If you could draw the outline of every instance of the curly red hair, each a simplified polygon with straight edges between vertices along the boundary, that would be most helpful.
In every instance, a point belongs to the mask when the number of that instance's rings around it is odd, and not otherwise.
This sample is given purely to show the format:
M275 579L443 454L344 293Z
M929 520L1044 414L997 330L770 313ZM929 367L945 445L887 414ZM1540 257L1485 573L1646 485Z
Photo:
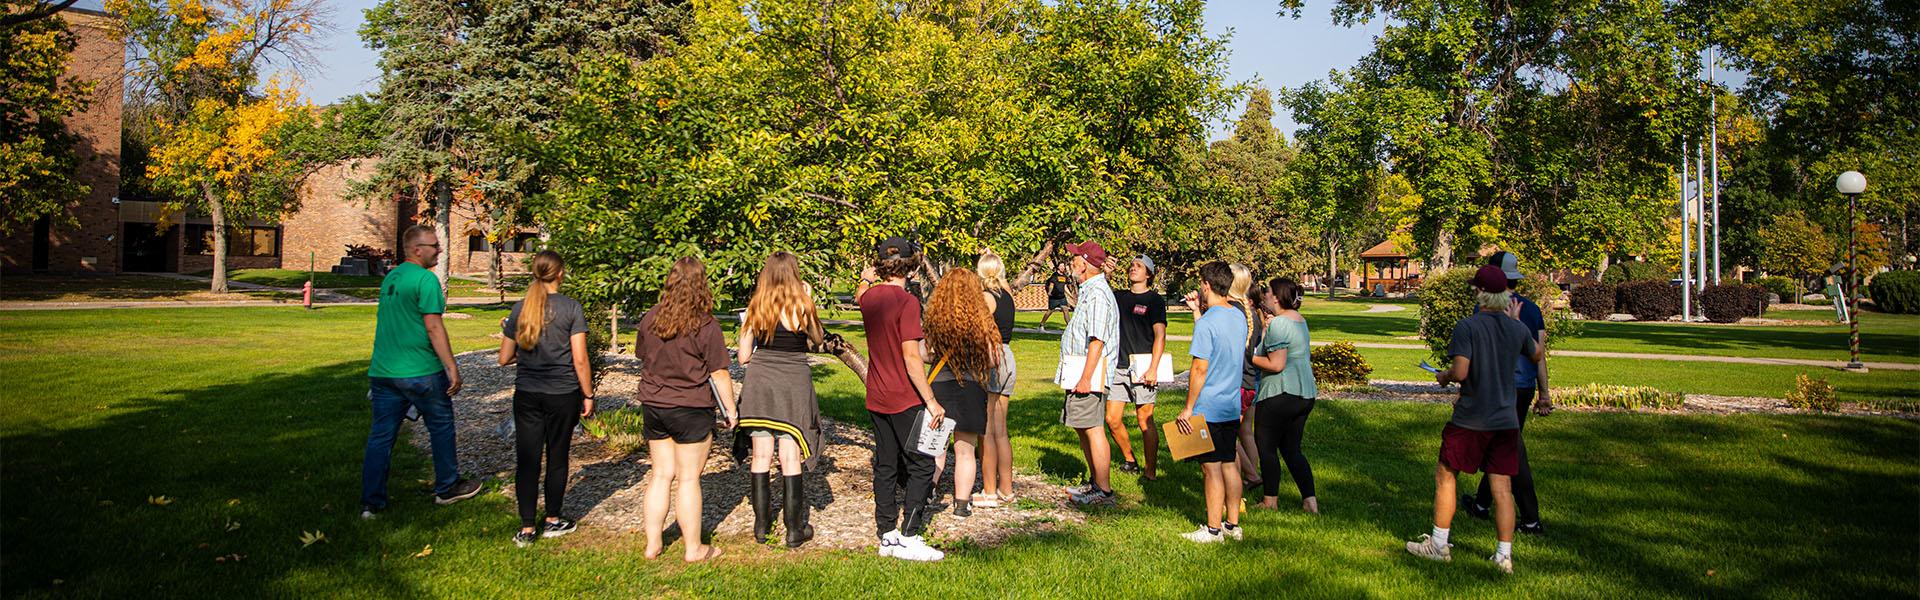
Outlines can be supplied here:
M949 271L940 279L931 296L923 325L926 340L932 351L944 359L946 367L977 381L985 379L999 357L1001 340L991 313L986 304L983 280L970 269L956 268Z

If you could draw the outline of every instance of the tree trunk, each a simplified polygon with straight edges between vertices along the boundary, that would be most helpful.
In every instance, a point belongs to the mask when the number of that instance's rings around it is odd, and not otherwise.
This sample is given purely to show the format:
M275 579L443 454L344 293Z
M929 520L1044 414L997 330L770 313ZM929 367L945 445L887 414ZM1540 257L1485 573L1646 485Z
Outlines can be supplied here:
M1052 265L1048 264L1048 260L1053 254L1058 244L1065 236L1055 236L1054 238L1048 239L1036 253L1029 259L1027 263L1010 284L1011 289L1018 290L1030 284L1035 279L1052 270Z
M498 292L500 302L505 303L504 289L501 284L502 254L498 243L489 242L490 265L488 275L488 285Z
M444 181L434 183L433 194L433 203L435 215L435 233L442 246L436 265L436 272L444 290L447 286L450 276L450 217L452 202L452 187Z
M1593 275L1593 279L1597 281L1603 277L1610 264L1610 255L1603 253L1599 259L1598 264L1598 268Z
M227 252L227 228L223 204L219 196L210 186L202 184L202 192L208 206L208 211L212 226L213 239L213 257L211 293L228 293Z
M1453 248L1453 234L1449 228L1449 224L1443 223L1436 237L1434 258L1437 270L1444 271L1452 268Z

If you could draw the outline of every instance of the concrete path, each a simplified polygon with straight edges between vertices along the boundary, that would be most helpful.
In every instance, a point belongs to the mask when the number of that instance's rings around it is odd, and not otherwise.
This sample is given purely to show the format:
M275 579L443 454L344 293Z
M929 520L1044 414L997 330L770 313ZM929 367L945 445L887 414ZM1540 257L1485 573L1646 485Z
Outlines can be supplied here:
M1363 313L1385 313L1398 312L1407 310L1404 305L1386 304L1373 304Z

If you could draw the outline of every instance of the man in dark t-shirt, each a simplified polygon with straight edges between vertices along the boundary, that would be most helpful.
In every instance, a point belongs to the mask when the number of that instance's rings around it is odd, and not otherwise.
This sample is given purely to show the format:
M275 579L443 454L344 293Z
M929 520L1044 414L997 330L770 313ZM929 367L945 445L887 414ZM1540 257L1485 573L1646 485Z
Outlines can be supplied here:
M1046 331L1046 325L1052 315L1057 311L1061 313L1064 318L1070 318L1074 306L1069 298L1069 289L1079 284L1068 272L1068 263L1063 262L1057 264L1055 270L1045 280L1048 290L1048 307L1040 323L1039 327L1042 331Z
M1131 262L1127 271L1129 288L1114 292L1119 315L1120 335L1118 358L1109 386L1106 419L1110 435L1122 453L1124 462L1119 468L1122 472L1137 473L1149 481L1157 477L1158 428L1154 424L1153 414L1157 397L1157 370L1162 362L1166 339L1166 302L1151 284L1154 268L1153 260L1140 254ZM1135 459L1128 433L1124 425L1124 409L1127 404L1134 404L1137 424L1142 436L1144 469ZM1136 357L1151 357L1144 361L1130 361Z
M922 260L916 243L895 236L880 243L874 263L862 273L856 295L869 348L869 368L866 380L866 405L874 426L873 481L876 526L881 540L880 556L917 561L939 561L945 554L927 545L920 534L926 522L926 505L933 488L934 457L916 451L914 441L926 431L915 431L918 422L929 428L937 427L946 416L929 388L922 352L921 302L906 289L907 280ZM895 488L906 488L904 523L900 523L902 504Z

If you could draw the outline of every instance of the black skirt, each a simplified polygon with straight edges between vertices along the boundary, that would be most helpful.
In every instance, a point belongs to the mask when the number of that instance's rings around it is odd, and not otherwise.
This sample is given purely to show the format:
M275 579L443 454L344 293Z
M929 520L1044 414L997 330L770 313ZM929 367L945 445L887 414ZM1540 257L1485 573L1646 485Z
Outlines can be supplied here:
M987 392L981 384L970 380L960 381L953 379L931 381L930 387L936 399L945 411L947 417L956 421L956 432L980 434L984 433L987 418L986 411Z

